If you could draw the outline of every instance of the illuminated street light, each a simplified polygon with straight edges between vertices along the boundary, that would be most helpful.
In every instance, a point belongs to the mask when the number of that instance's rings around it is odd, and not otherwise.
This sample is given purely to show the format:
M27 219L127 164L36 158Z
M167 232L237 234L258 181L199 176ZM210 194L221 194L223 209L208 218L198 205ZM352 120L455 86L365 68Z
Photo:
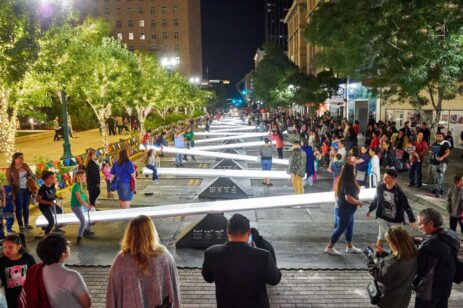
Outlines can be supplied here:
M170 76L177 65L178 66L180 62L179 58L177 57L166 57L161 59L161 64L164 68L168 70L169 74Z
M189 79L190 83L195 84L199 84L201 81L202 80L198 77L192 77Z

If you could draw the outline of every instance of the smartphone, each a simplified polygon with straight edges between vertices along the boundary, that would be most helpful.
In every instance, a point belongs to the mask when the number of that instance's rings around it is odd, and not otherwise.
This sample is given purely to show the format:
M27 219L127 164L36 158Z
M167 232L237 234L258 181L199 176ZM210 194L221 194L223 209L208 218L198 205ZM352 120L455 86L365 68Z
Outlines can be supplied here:
M249 236L248 245L252 247L253 246L253 242L252 235Z
M365 248L362 251L364 255L368 258L372 257L374 254L374 250L369 246Z

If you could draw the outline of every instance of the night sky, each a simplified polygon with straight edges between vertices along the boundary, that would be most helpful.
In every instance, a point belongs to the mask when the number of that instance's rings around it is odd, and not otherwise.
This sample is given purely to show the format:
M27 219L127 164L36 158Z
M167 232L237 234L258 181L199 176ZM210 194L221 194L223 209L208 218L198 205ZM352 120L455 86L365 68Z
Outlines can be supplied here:
M203 57L203 72L204 78L226 80L231 80L233 90L234 85L244 77L244 75L252 70L254 65L253 60L256 49L262 46L264 39L264 9L263 0L201 0L202 14L202 35Z

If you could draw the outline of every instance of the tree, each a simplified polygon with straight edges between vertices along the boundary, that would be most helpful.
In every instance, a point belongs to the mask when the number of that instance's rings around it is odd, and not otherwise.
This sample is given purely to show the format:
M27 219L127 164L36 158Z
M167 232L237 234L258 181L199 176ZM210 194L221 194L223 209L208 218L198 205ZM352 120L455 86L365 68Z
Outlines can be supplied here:
M330 67L339 74L363 80L367 80L374 93L387 101L410 102L416 109L431 103L436 114L431 126L436 127L441 115L443 100L452 99L462 92L463 66L463 5L461 1L443 0L415 1L405 1L393 0L371 1L340 0L321 3L312 16L309 24L306 29L306 39L311 43L321 48L318 55L320 64Z
M21 0L2 0L0 3L0 151L5 153L9 157L14 150L17 118L19 112L23 107L25 100L21 98L24 93L24 79L27 72L37 57L38 49L37 39L39 32L37 20L34 14L36 7L33 1Z

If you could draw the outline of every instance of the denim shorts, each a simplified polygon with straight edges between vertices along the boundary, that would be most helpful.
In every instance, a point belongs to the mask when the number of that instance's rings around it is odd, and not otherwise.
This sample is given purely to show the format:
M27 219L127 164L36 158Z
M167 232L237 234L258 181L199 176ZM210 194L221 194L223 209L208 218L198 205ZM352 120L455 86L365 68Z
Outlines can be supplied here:
M262 161L261 159L262 170L267 171L271 171L272 167L272 160L270 159L263 159Z
M118 184L118 188L117 190L120 202L121 201L131 201L133 198L133 191L132 191L130 183L125 183L119 182Z

